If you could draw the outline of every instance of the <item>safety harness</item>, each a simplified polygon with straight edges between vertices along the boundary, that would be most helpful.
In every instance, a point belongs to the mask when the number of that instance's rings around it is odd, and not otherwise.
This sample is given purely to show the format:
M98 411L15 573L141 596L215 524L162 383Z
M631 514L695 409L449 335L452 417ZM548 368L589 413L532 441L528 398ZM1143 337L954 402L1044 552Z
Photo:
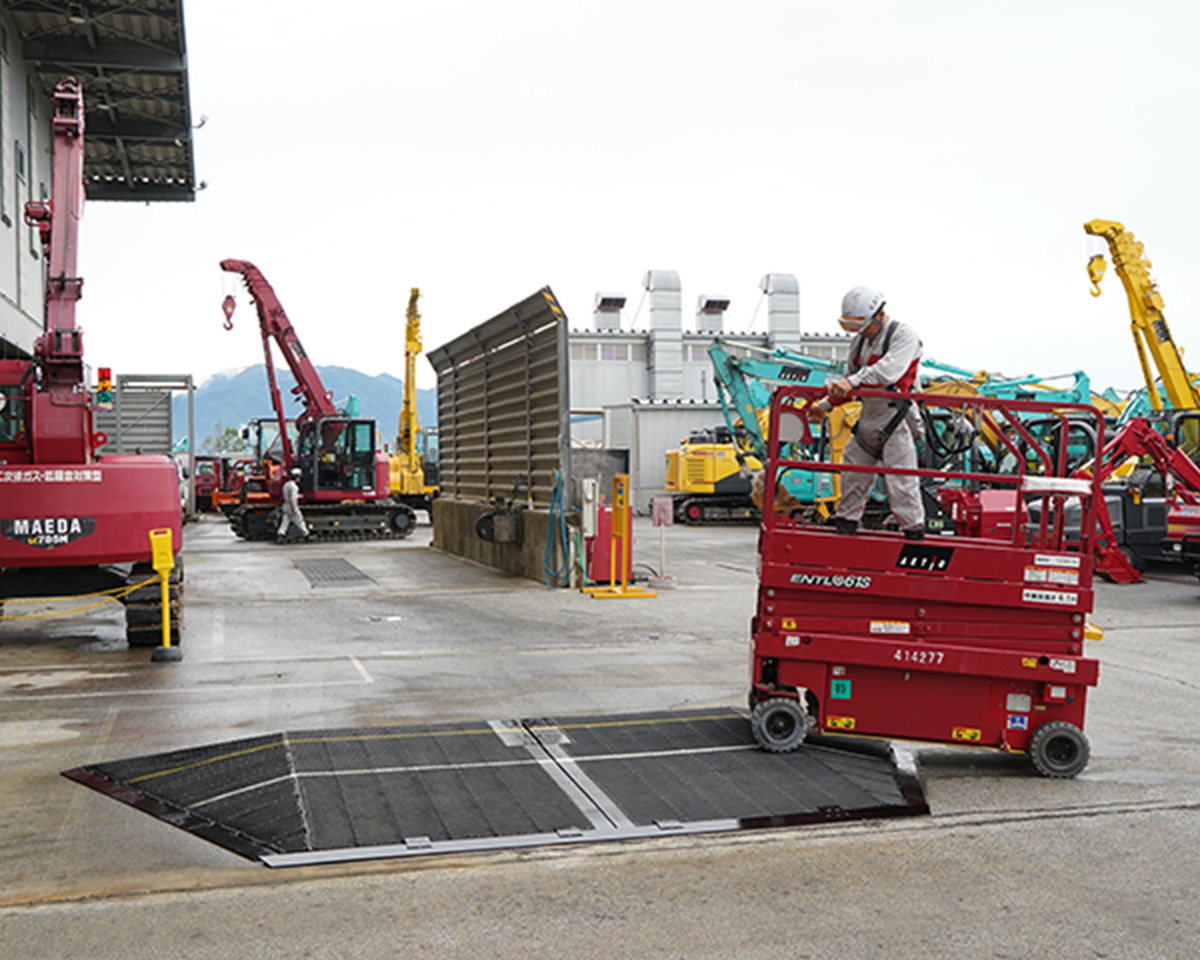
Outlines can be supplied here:
M852 434L874 459L880 459L884 448L892 435L904 420L911 404L911 399L892 401L897 409L895 414L880 431L880 442L877 448L865 441L859 434L857 421L852 429ZM918 361L915 360L896 383L882 388L886 390L911 390L915 382ZM860 337L848 362L848 372L853 373L862 368L862 354L866 341ZM884 337L880 351L875 360L880 359L887 354L898 322L893 320L889 322L884 331Z

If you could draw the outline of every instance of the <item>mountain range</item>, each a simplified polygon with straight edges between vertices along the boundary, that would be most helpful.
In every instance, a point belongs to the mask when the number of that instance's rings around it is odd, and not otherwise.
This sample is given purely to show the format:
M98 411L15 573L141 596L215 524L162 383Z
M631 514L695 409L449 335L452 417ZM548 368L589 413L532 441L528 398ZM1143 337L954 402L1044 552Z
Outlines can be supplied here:
M206 381L194 391L194 424L196 453L215 453L218 438L227 427L239 428L254 418L273 416L264 366L260 364L232 374L219 374ZM384 443L394 444L403 397L403 381L387 373L371 376L350 368L335 366L318 366L317 371L339 410L343 409L350 397L357 397L359 404L358 416L375 419ZM435 427L437 422L436 389L417 389L417 410L421 427ZM276 370L280 391L289 418L299 413L304 406L290 391L295 382L288 369ZM176 394L172 401L172 432L177 441L187 436L187 394Z

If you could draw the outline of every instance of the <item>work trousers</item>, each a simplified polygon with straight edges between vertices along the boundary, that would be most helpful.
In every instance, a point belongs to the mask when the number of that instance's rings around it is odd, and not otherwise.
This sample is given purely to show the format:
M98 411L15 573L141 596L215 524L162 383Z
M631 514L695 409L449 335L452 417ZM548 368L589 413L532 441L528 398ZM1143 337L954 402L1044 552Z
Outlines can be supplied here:
M871 423L874 417L865 424L860 418L858 432L846 445L843 457L845 463L860 466L881 466L891 468L916 469L917 457L914 441L907 421L902 421L885 443L878 457L859 440L859 435L864 435L869 439L877 439L880 427ZM884 480L890 508L901 530L923 530L925 521L924 507L921 496L919 477L912 475L898 475L886 474ZM836 514L838 518L857 522L861 520L867 499L878 475L869 473L843 472L841 476L841 496ZM896 411L892 408L886 408L891 415Z
M297 526L303 536L308 537L308 529L299 508L284 503L282 510L282 514L280 526L278 532L278 537L287 537L290 526L294 523Z

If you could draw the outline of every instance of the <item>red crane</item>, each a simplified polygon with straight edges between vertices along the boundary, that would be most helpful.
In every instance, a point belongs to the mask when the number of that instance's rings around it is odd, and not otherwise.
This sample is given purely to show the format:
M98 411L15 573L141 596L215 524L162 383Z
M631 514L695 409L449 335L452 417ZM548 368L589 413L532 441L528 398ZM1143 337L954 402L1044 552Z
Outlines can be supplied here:
M273 539L279 523L282 488L288 474L297 466L301 472L299 484L311 540L406 538L415 527L415 511L389 496L389 463L386 455L378 447L375 420L348 416L338 411L270 283L255 265L245 260L227 259L219 264L224 271L241 275L255 305L260 325L270 399L278 423L281 446L281 462L276 465L260 464L260 475L246 479L244 500L228 514L235 531L246 539ZM304 407L294 421L287 416L277 379L271 343L278 347L297 384L291 389ZM256 500L251 495L256 489L268 495Z
M82 332L75 324L75 311L84 284L77 272L78 227L83 205L84 114L81 86L72 78L58 83L52 96L53 186L50 201L26 204L25 223L38 229L45 256L45 328L34 344L32 359L0 361L0 562L0 597L66 595L120 586L132 579L145 579L151 559L150 529L170 529L176 551L182 543L182 508L177 467L168 456L96 455L106 438L93 432L92 406L84 383ZM132 645L153 645L161 641L161 618L152 602L127 602L127 638Z

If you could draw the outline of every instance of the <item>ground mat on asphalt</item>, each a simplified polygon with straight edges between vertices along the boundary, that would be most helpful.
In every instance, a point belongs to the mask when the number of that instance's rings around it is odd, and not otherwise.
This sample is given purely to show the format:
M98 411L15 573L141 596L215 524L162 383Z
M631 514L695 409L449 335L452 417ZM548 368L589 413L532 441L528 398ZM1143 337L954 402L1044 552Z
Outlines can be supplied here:
M306 576L312 587L347 585L360 585L366 583L375 583L373 579L343 558L315 558L297 559L293 561L293 566Z
M912 772L898 768L886 743L815 737L791 754L773 755L756 748L746 716L733 710L720 710L289 732L74 768L64 775L242 855L276 866L762 828L929 813L922 791Z

